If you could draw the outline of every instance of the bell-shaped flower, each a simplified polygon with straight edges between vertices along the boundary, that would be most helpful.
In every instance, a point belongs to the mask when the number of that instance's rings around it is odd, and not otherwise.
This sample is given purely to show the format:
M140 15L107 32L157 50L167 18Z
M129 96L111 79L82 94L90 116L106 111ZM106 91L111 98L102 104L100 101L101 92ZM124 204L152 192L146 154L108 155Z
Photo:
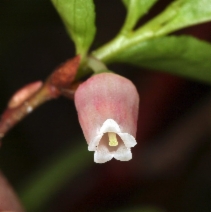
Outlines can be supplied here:
M94 160L97 163L104 163L114 158L121 161L129 161L132 157L131 148L136 145L135 135L136 135L138 113L139 101L139 96L133 83L129 80L119 75L111 73L102 73L93 76L79 86L75 94L75 103L78 114L80 124L87 142L89 151L95 151Z

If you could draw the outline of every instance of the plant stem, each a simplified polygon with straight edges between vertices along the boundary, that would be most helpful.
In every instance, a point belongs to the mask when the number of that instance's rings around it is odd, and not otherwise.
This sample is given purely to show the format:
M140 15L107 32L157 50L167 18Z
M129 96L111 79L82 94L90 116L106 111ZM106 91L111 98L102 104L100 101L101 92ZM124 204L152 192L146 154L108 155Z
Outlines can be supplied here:
M149 39L154 37L154 32L150 30L146 30L137 34L135 33L131 33L131 35L123 35L121 34L114 39L110 42L106 44L102 47L92 52L92 55L98 59L108 64L112 62L115 62L115 60L119 53L120 53L127 50L126 49L137 44L141 42Z
M78 69L80 58L79 56L69 60L63 64L53 72L40 89L34 94L34 93L26 99L19 105L17 107L11 108L8 106L1 117L0 122L0 141L10 129L36 108L42 104L47 101L58 97L61 95L71 98L73 97L74 90L70 90L72 89L76 89L75 86L71 87L71 85L75 78L76 73ZM71 91L69 95L66 91L68 89Z

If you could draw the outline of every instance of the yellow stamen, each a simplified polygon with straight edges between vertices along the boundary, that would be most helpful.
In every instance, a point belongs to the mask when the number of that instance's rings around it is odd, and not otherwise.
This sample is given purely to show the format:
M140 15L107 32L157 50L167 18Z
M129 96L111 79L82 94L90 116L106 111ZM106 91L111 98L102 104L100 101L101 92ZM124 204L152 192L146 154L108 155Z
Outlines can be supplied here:
M118 144L117 138L116 137L116 133L112 132L108 132L109 142L109 146L117 146Z

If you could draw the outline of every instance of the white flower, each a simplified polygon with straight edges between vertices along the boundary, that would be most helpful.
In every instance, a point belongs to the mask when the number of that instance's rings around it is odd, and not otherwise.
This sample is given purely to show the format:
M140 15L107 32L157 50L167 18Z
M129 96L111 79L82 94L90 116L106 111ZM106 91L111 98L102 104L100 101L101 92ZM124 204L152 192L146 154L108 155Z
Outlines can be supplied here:
M104 163L114 158L121 161L127 161L131 159L132 159L131 147L133 147L137 144L135 138L131 135L127 133L121 132L119 125L112 119L107 119L99 130L99 132L96 136L89 144L88 150L91 151L95 151L94 157L94 161L97 163Z

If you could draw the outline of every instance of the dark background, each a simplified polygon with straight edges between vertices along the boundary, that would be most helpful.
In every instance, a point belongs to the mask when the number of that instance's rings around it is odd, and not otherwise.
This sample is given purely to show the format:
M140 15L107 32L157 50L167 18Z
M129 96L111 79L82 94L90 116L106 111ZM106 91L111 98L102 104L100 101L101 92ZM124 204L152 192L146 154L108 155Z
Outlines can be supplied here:
M103 165L96 164L91 162L89 168L83 170L63 188L56 194L53 194L44 211L59 211L63 212L74 211L115 211L125 209L151 205L172 212L176 211L207 212L211 211L211 190L210 143L211 115L210 86L194 81L162 73L162 69L152 71L126 65L113 64L108 68L125 76L134 82L140 94L140 108L137 137L138 144L133 150L133 160L126 163L113 160ZM4 110L11 95L18 89L30 82L38 80L43 80L61 63L74 56L74 45L70 40L54 8L49 0L0 0L0 114ZM51 158L68 145L76 146L78 139L82 132L79 125L73 101L64 98L60 98L43 105L27 117L13 129L4 139L0 152L0 167L15 189L19 190L21 185ZM95 0L97 17L96 23L97 27L97 34L92 49L96 48L111 39L118 31L123 23L126 12L121 2L116 0ZM207 23L199 26L190 27L175 34L191 34L201 39L211 41L211 25ZM150 13L139 24L144 22L161 11L170 1L162 1L156 4ZM90 161L94 154L90 151ZM87 145L81 138L86 149Z

